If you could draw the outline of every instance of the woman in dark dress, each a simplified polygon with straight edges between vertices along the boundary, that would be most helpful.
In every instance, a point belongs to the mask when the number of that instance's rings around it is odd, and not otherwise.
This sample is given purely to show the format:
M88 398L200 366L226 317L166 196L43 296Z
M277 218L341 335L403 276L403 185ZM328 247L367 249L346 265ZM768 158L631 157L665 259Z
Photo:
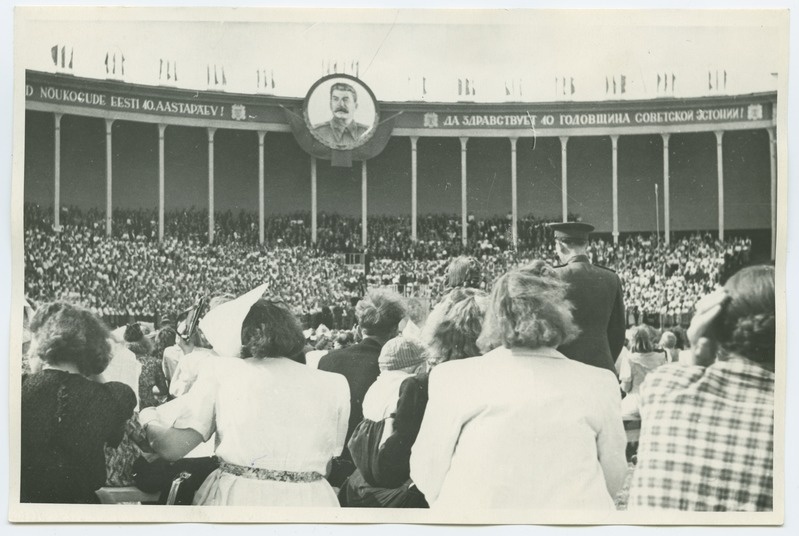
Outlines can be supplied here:
M131 416L136 405L136 396L129 386L116 382L102 383L101 375L111 359L110 334L101 321L86 309L61 302L42 305L31 321L32 342L29 352L32 362L32 374L23 375L21 405L21 480L20 501L42 503L97 503L96 490L106 483L105 446L116 446L122 438L125 423Z

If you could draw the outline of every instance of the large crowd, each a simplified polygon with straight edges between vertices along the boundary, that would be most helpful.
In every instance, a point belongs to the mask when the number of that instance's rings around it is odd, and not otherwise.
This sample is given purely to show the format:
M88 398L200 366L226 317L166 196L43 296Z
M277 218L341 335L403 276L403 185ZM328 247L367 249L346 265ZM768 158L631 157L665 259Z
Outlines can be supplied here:
M33 302L67 298L82 304L117 326L134 319L158 322L188 308L199 295L238 295L265 282L292 307L305 326L315 329L320 323L334 329L350 329L354 320L353 304L368 286L390 286L406 296L416 295L436 301L444 288L445 270L450 258L467 252L483 263L482 288L488 292L494 279L514 267L536 259L557 263L550 232L543 221L531 217L520 221L520 244L517 250L507 247L508 220L501 218L470 222L470 246L461 246L458 218L424 216L419 221L419 244L411 243L407 219L384 217L369 220L373 243L369 250L369 272L364 275L362 266L347 266L340 254L357 249L352 245L360 241L360 222L343 216L321 215L318 243L311 244L307 214L266 218L266 245L257 244L257 216L223 213L217 216L218 238L211 246L203 235L205 215L197 210L169 213L164 240L157 241L157 224L149 210L119 211L115 214L112 237L106 237L102 212L71 209L62 210L61 228L54 232L51 213L34 205L25 205L25 294ZM615 270L623 282L628 326L644 322L651 324L687 325L694 302L748 260L751 241L739 238L721 242L706 232L665 244L647 236L629 236L616 245L600 239L588 245L592 262Z

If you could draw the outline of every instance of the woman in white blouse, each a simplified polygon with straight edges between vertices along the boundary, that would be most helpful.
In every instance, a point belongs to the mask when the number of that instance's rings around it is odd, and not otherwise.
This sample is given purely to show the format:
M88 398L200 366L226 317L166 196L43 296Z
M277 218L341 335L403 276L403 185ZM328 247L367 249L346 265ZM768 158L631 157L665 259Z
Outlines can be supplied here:
M304 340L300 324L283 303L260 299L252 307L241 325L242 359L211 360L200 371L196 382L189 392L150 415L141 416L154 451L167 460L179 459L216 433L216 453L221 466L209 475L195 495L194 505L315 506L339 507L339 503L333 490L324 477L331 459L342 452L349 417L350 397L346 379L342 376L313 369L295 360L301 358ZM173 415L168 422L164 422L165 415Z
M613 498L622 485L626 470L625 450L626 440L620 413L620 395L617 381L612 372L570 360L554 349L577 334L563 284L547 264L541 263L503 275L494 285L479 344L488 353L480 357L444 363L432 370L429 382L429 403L410 459L411 477L433 509L548 509L613 510Z

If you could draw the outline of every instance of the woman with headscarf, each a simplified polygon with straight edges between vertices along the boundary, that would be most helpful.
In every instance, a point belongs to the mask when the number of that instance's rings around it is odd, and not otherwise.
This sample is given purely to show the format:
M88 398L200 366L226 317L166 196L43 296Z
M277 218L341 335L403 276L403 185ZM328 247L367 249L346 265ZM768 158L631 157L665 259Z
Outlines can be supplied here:
M211 359L201 368L196 382L189 392L157 410L142 412L141 418L154 451L166 460L178 460L216 432L215 453L219 460L219 468L211 473L194 496L194 505L306 506L339 506L334 491L325 478L331 459L343 450L349 414L349 392L345 378L338 375L315 370L300 363L304 341L301 326L284 303L260 298L249 310L241 325L241 359ZM176 414L172 422L161 422L161 415Z
M625 449L626 441L620 413L620 394L614 373L568 359L555 348L577 336L564 284L550 267L512 270L494 283L479 344L487 354L465 360L449 361L438 366L430 373L428 406L410 459L411 477L433 508L456 511L499 508L538 509L614 510L614 496L622 486L626 471Z
M43 503L99 503L95 491L106 483L106 467L104 447L118 445L122 438L126 421L131 417L136 406L136 396L129 386L116 382L102 383L102 374L111 359L110 333L100 320L88 310L63 302L44 304L38 309L30 324L32 338L30 351L34 373L23 375L21 406L21 448L20 501Z

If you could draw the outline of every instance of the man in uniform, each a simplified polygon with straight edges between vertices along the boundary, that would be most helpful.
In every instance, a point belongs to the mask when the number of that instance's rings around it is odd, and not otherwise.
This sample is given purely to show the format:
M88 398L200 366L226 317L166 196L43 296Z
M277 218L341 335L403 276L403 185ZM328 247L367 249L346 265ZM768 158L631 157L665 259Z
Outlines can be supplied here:
M609 370L616 374L614 364L624 344L625 332L624 309L622 289L620 279L614 271L600 266L592 265L587 254L588 236L595 228L581 221L549 224L554 233L557 253L562 264L555 269L568 285L567 297L574 306L574 319L581 332L577 339L557 349L571 359Z
M332 114L330 121L313 126L313 133L330 147L342 149L352 148L366 133L370 127L355 121L355 113L358 107L358 99L356 90L351 84L339 82L332 85L330 91L330 107Z

